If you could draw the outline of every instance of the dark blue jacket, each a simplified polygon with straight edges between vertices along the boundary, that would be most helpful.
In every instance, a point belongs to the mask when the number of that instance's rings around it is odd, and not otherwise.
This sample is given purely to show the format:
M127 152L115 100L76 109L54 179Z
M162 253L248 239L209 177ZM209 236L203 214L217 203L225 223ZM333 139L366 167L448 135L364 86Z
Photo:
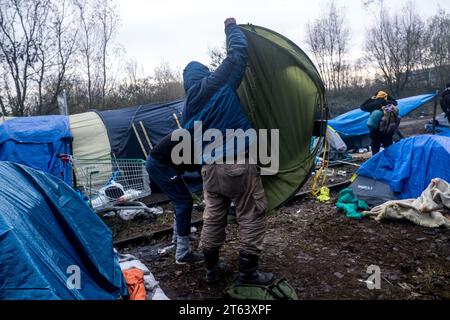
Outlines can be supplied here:
M188 64L183 73L184 83L184 88L186 92L186 100L183 112L183 127L193 133L194 125L194 121L202 121L203 131L210 129L218 129L225 135L225 129L243 129L244 131L252 127L241 106L240 100L236 92L241 82L244 75L247 63L247 40L244 34L236 24L227 26L225 30L227 37L227 56L219 67L214 72L210 72L208 68L199 62L192 62Z

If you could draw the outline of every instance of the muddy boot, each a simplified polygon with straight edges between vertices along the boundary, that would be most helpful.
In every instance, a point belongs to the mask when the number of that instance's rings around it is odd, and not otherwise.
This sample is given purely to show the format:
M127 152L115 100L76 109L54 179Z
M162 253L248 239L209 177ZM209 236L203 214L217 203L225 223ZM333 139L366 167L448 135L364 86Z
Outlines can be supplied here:
M206 283L215 283L219 281L225 277L225 273L227 269L227 265L223 262L219 262L219 249L215 249L217 250L203 251L206 268Z
M239 275L236 281L236 284L252 284L265 285L270 284L273 280L273 275L270 273L261 272L257 271L258 265L258 261L259 257L256 255L252 255L245 252L241 251L239 257Z

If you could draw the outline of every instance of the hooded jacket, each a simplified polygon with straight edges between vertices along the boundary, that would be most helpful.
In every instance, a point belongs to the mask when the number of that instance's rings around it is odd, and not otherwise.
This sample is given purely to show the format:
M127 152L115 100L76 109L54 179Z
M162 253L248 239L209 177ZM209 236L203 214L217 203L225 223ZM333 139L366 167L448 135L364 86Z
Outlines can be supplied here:
M361 110L367 112L371 112L371 113L376 110L380 109L384 106L389 105L387 104L392 104L396 106L398 105L398 103L395 98L391 97L393 96L388 95L386 99L374 99L374 97L370 98L363 103L360 107Z
M221 64L214 72L210 72L208 68L199 62L194 61L189 63L183 71L184 87L186 94L186 98L183 113L183 127L193 133L195 121L201 121L203 132L208 129L219 129L225 137L226 129L243 129L244 131L252 127L241 106L240 100L236 92L243 78L247 64L247 40L245 35L235 23L227 26L225 30L227 38L227 56ZM207 144L203 143L203 150Z

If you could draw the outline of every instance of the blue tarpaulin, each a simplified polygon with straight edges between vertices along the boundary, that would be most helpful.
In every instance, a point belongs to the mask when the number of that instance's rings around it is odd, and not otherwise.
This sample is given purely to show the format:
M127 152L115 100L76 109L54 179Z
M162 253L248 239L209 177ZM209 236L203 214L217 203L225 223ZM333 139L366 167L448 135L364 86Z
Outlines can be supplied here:
M402 140L379 153L363 164L357 172L357 174L387 183L399 199L416 198L424 191L433 178L440 178L450 182L450 142L450 138L441 136L425 135L419 135Z
M450 128L448 127L441 126L437 126L436 129L438 133L437 134L437 135L442 136L450 137Z
M58 154L70 154L70 147L72 139L68 117L52 115L52 116L23 117L10 119L0 124L0 161L9 161L21 164L47 172L62 179L71 185L72 181L72 173L70 164L64 163L58 158Z
M369 134L367 123L370 113L361 110L358 108L338 116L328 122L328 124L342 136L344 137L357 136ZM403 117L421 106L431 100L436 96L436 92L431 94L427 94L410 97L398 100L398 106L400 114Z
M116 299L127 294L127 290L117 257L113 251L111 231L102 221L69 186L59 179L43 172L24 166L8 162L0 162L0 300L9 299L31 300L82 299L97 300ZM75 286L79 283L79 289L68 288L68 283ZM79 282L69 277L78 275L77 270L79 270Z

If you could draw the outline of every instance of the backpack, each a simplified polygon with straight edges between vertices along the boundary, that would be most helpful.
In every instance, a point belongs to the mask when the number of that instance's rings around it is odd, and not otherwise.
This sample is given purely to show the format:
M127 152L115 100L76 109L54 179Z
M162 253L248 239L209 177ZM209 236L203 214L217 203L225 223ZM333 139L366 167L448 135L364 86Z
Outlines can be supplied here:
M242 300L298 300L298 298L294 288L288 283L286 279L279 279L281 280L276 280L270 284L266 285L246 284L239 284L241 285L234 284L230 286L226 289L224 293L227 298Z
M378 130L382 133L388 135L392 135L398 128L400 124L401 119L398 113L400 113L399 112L398 108L391 104L382 107L383 116L379 124Z

